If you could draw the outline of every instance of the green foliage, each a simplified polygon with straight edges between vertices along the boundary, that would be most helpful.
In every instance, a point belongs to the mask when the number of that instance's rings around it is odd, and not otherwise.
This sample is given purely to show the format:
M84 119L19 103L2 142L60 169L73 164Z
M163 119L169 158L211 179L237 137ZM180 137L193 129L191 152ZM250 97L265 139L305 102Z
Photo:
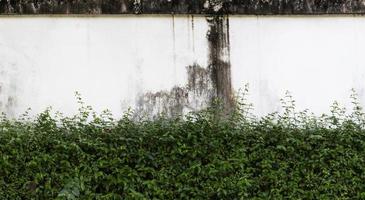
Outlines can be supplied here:
M365 199L365 131L364 126L365 116L355 94L351 95L354 107L353 111L349 114L335 102L331 108L331 114L317 117L305 111L295 112L295 103L288 92L283 100L283 113L274 113L259 119L251 114L252 104L246 103L247 87L237 101L237 107L231 116L217 118L217 108L212 108L185 116L170 119L162 117L151 120L132 120L133 113L128 110L120 120L114 120L108 110L98 115L77 96L80 104L79 114L72 117L63 117L59 112L54 116L49 108L34 119L30 118L27 113L17 120L11 120L4 117L0 117L0 199L284 199Z

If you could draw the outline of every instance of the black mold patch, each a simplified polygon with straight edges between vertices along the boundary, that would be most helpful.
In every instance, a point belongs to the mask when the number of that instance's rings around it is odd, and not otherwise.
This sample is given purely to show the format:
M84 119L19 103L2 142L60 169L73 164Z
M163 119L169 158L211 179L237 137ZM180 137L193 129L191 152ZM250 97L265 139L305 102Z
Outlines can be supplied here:
M215 90L213 87L211 77L211 72L207 69L196 64L187 67L188 83L184 86L180 87L176 86L169 91L161 91L154 93L149 92L144 94L139 97L137 102L136 116L146 116L151 118L160 114L164 114L170 117L181 115L185 114L190 111L195 111L201 109L210 105L212 97L215 95Z
M229 20L228 16L215 15L207 18L207 21L209 25L209 29L207 35L208 47L209 51L208 60L209 64L207 68L200 67L197 64L187 67L188 83L183 87L179 87L175 86L171 91L162 91L155 93L147 93L139 97L136 113L140 114L142 113L150 117L163 113L170 116L182 115L190 111L194 111L209 106L215 99L219 100L223 107L224 113L229 113L232 109L234 105L233 94L231 83L230 43L229 40ZM217 1L216 4L212 3L206 6L215 8L213 8L216 12L220 12L225 7Z
M204 68L203 68L196 64L187 67L188 80L187 89L192 92L196 95L203 95L207 90L207 89L212 87L212 83L210 75L211 74L210 71Z
M365 0L0 0L0 13L5 14L218 14L216 15L229 14L260 15L302 15L325 14L365 14Z
M213 85L215 89L216 96L221 102L225 111L229 112L233 106L233 95L231 83L231 71L230 54L229 31L229 18L224 16L213 16L207 18L209 25L209 30L207 36L209 47L209 68L211 72L211 76L213 81Z

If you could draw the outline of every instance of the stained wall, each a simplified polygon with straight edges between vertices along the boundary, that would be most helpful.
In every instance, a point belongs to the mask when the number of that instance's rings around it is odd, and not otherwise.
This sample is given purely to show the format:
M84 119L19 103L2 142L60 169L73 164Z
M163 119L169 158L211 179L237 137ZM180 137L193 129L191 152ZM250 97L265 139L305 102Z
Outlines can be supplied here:
M284 96L286 90L291 91L299 109L308 108L317 113L328 111L332 101L338 100L349 107L350 88L354 88L360 93L360 99L364 104L365 74L362 53L365 41L362 36L365 32L365 18L352 16L299 16L295 17L245 16L224 16L220 18L188 15L136 16L131 15L115 17L108 16L92 17L0 17L0 111L15 117L30 107L35 114L50 106L67 114L73 114L77 109L75 91L80 92L86 103L92 106L98 111L109 108L117 117L130 106L141 113L154 114L161 111L167 112L172 115L202 108L209 105L213 97L228 97L224 100L229 106L232 94L246 83L250 85L250 99L255 105L255 113L261 115L280 110L280 98Z

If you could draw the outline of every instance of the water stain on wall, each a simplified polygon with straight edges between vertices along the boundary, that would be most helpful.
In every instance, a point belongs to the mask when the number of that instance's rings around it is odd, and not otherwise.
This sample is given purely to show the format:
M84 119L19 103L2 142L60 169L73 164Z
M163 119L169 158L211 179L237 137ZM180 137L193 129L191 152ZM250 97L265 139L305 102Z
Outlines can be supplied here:
M211 102L211 100L215 94L215 90L211 78L211 73L209 69L201 67L197 63L187 67L188 81L186 85L182 86L174 86L171 90L167 91L160 91L155 93L149 92L145 93L138 97L137 104L136 112L135 112L137 116L146 116L151 118L160 114L164 114L170 117L176 116L180 115L185 114L191 111L195 111L208 106Z
M227 113L232 109L234 105L231 81L230 45L229 40L229 20L228 16L212 16L207 18L207 22L209 26L207 34L208 48L208 66L204 68L196 64L187 67L188 80L186 86L175 86L169 91L161 91L154 93L148 92L138 97L137 112L150 117L158 114L163 113L169 116L183 115L190 111L195 111L209 106L214 100L218 99L223 106L223 110ZM208 6L214 6L217 4L211 4ZM217 8L221 9L222 7Z
M229 20L228 16L214 16L206 18L209 24L209 30L207 34L209 53L209 67L210 69L214 87L216 91L216 97L220 100L223 105L225 111L229 112L233 106L233 95L231 81L231 72L230 53L229 30Z
M70 1L23 1L20 3L12 1L6 1L0 0L0 10L4 13L45 13L49 12L56 13L72 13L76 14L83 13L94 13L92 14L130 12L132 9L134 13L145 13L149 9L156 13L164 13L168 10L172 9L185 10L191 10L193 6L200 6L202 11L214 14L206 17L207 22L209 27L206 36L208 44L208 65L204 67L197 64L193 64L187 67L187 71L188 79L186 85L180 86L174 86L170 91L161 91L154 93L150 92L140 95L137 99L137 113L143 113L149 116L153 116L159 113L164 113L170 116L174 116L184 114L190 111L198 110L208 106L217 98L221 101L225 111L229 112L233 105L231 78L230 47L229 40L229 18L223 14L228 5L228 1L216 0L207 0L195 1L195 4L190 1L155 1L137 0L129 1L125 0L113 1L74 1L70 5ZM173 15L172 21L173 29L173 56L174 68L176 63L175 28L175 20ZM10 97L6 100L3 99L4 109L9 109L14 106L16 101L14 97ZM192 17L192 31L194 35L194 21ZM195 51L194 42L193 44L193 51ZM11 83L6 84L11 85Z
M14 75L13 71L7 70L6 69L3 65L0 65L0 113L5 113L9 116L12 117L15 115L14 111L14 107L16 107L17 103L17 94L16 96L17 91L17 87L15 73ZM15 64L12 64L12 68L10 69L14 69L16 67Z
M34 60L23 51L22 48L12 46L2 43L0 43L0 108L0 113L5 113L9 118L17 117L20 112L24 112L29 106L27 100L28 96L34 95L35 90L31 89L30 85L34 84L35 80L34 79L35 70L34 64ZM25 96L27 98L21 98Z

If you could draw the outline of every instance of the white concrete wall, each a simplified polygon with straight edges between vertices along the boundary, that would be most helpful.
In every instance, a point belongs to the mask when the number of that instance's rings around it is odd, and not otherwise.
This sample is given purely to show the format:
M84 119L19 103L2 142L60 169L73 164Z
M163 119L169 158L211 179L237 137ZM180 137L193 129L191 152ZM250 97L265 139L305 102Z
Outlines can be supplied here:
M30 106L35 114L50 106L67 114L76 113L77 107L74 92L79 91L87 104L92 105L96 110L111 109L115 115L119 115L130 106L135 106L136 95L149 91L168 90L175 85L184 84L186 80L186 71L185 67L195 62L203 66L207 64L207 52L205 36L208 28L204 18L194 19L194 28L191 23L192 17L154 17L86 18L0 18L0 84L2 88L0 99L3 105L0 109L16 116ZM15 108L7 109L8 98L13 98L17 101Z
M145 17L128 17L54 18L34 17L30 18L18 17L0 17L0 110L14 116L18 115L30 106L35 114L50 106L67 114L73 114L77 108L74 92L79 91L87 104L91 105L98 111L108 108L116 115L120 115L128 106L136 106L136 96L149 91L169 90L175 85L183 85L187 78L185 67L194 63L207 67L208 50L206 36L208 25L204 17L195 17L192 24L192 17ZM365 36L365 17L230 17L230 38L233 87L237 89L246 83L250 84L251 101L255 104L257 114L263 114L280 109L279 99L284 96L286 90L291 91L299 109L308 108L317 113L328 111L331 103L336 99L349 107L350 88L356 88L360 94L361 100L365 104L365 68L364 64Z
M328 112L331 104L336 100L351 109L350 100L351 88L356 89L363 104L365 103L365 17L249 17L231 18L231 40L233 83L235 88L240 87L243 82L249 82L251 89L252 97L257 113L262 114L280 109L279 99L283 97L286 90L290 91L295 99L298 109L302 110L307 108L316 113Z

